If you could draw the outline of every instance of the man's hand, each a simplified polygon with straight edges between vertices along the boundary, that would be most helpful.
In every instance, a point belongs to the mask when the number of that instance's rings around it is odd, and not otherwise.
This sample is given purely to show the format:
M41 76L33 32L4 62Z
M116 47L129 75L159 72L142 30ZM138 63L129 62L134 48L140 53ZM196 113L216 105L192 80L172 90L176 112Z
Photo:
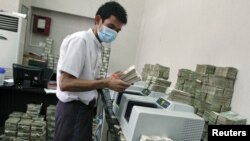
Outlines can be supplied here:
M107 86L108 88L118 92L122 92L123 91L130 86L130 84L125 82L120 79L118 79L113 77L110 77L106 78L107 82Z
M118 72L114 72L112 75L112 77L116 78L120 78L124 73L121 71L116 71Z

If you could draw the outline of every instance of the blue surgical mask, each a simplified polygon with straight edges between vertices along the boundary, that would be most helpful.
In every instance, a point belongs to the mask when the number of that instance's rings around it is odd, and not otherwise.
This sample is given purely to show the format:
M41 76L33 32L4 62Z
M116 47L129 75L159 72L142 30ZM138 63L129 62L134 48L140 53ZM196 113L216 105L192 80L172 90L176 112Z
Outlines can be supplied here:
M98 36L101 42L109 43L115 40L116 36L117 36L117 32L116 31L109 28L105 26L102 26L100 30L99 32L98 30Z

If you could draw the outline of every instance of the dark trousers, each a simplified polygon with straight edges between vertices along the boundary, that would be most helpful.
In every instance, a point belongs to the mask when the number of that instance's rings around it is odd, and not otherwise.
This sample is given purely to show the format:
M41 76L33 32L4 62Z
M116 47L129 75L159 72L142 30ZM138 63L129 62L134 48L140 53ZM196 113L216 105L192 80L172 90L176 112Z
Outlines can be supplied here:
M66 103L62 102L59 100L56 106L56 117L54 141L92 141L92 127L94 112L94 101L90 102L89 106L79 101L66 102Z

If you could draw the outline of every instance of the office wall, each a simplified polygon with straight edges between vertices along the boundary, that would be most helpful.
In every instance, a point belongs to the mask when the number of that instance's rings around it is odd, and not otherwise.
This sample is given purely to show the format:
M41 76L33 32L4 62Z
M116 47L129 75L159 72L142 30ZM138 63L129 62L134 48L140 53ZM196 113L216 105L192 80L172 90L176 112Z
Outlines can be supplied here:
M111 44L111 51L109 72L111 73L118 70L124 70L135 63L136 52L138 45L137 47L139 36L139 31L140 29L142 16L144 8L144 0L137 0L136 4L130 0L115 0L118 2L126 9L128 16L128 23L124 26L122 30L118 35L117 39ZM32 3L33 6L36 7L48 9L54 11L58 11L74 15L79 15L83 17L88 17L93 18L96 12L100 5L109 0L103 0L85 1L77 0L71 1L53 0L55 1L47 0L42 1L38 0L33 0ZM58 50L58 46L56 46L56 50ZM77 26L80 27L82 26ZM62 40L57 40L60 41Z
M58 8L60 5L57 8L54 4L50 3L55 1L37 1L32 1L32 6L35 6L32 13L40 14L46 16L46 15L50 16L52 20L51 31L51 35L55 42L54 55L59 53L60 44L65 34L71 32L79 30L85 30L93 26L92 18L87 17L93 17L99 7L103 1L98 1L98 3L94 1L92 4L98 7L92 8L91 12L87 13L79 9L86 9L90 6L86 4L75 4L77 2L74 2L74 8L72 9L78 9L78 11L66 11L70 6L66 8L68 2L59 1L64 4L62 4L60 10L64 12L59 12ZM110 45L112 49L110 59L110 63L109 72L111 73L118 70L124 70L135 63L136 51L139 37L139 33L144 6L144 0L138 0L136 6L133 1L127 0L116 0L123 5L127 12L128 16L128 23L124 26L122 30L118 35L117 39ZM32 45L28 45L28 50L33 51L38 53L43 51L43 48L36 47L39 43L39 42L44 40L44 37L36 35L29 31L30 36L28 38L32 40L27 42ZM42 9L45 6L52 4L52 7L46 7L46 9Z
M18 12L19 8L19 0L0 0L0 10L3 10L9 12Z
M145 63L159 63L170 67L170 79L172 82L172 88L176 84L178 69L185 68L195 70L196 64L210 64L218 66L231 66L237 68L239 71L237 77L232 103L232 110L240 114L248 119L248 123L250 123L250 114L249 110L250 104L250 96L249 94L250 90L249 83L250 77L249 73L250 69L249 61L250 43L249 36L250 38L250 1L246 0L201 0L157 0L159 1L146 0L145 5L141 31L140 32L139 47L136 62L138 69L141 69Z
M97 8L102 4L110 0L69 0L32 0L32 5L35 7L51 10L65 13L72 14L80 16L86 16L84 17L94 18L96 11Z
M135 64L136 52L138 47L138 43L140 31L141 23L144 7L144 0L137 0L135 5L134 1L128 0L118 0L119 3L126 9L128 16L128 23L121 29L123 30L118 33L117 39L111 44L111 50L110 63L109 72L111 73L118 70L125 70L129 68L130 66Z
M46 37L37 34L33 34L31 29L32 27L32 14L34 13L42 15L51 17L52 20L50 37L52 37L55 41L53 52L55 54L59 53L60 44L65 36L69 33L80 30L85 30L93 26L92 22L96 12L100 5L109 0L93 0L89 1L75 0L70 1L64 0L20 0L20 4L18 4L16 12L21 11L21 6L24 5L28 7L29 13L27 19L28 20L26 37L25 48L26 51L33 51L37 53L41 53L45 49L38 47L39 43L44 41ZM109 71L111 73L118 70L124 70L135 63L136 51L139 37L139 33L144 6L144 0L137 0L136 4L130 0L115 0L122 4L127 11L128 15L128 24L124 26L122 30L118 35L116 41L111 44L112 49L111 54L110 66ZM0 0L5 2L9 7L12 4L7 0Z
M29 35L27 36L28 40L26 40L26 50L34 52L39 54L43 52L44 48L43 47L39 47L39 43L41 42L45 42L45 39L48 37L52 38L54 41L52 53L53 51L53 54L59 54L60 46L63 40L66 36L70 34L78 31L87 30L93 26L95 21L91 18L90 18L74 15L44 9L36 8L32 8L32 15L36 14L37 15L49 17L51 18L51 23L50 32L49 36L44 36L39 34L33 33L32 30L32 24L29 27L29 32L28 30ZM31 19L30 23L32 23L32 18Z
M30 5L31 7L32 0L18 0L20 1L19 4L19 12L21 12L22 8L22 6L24 6L29 9Z

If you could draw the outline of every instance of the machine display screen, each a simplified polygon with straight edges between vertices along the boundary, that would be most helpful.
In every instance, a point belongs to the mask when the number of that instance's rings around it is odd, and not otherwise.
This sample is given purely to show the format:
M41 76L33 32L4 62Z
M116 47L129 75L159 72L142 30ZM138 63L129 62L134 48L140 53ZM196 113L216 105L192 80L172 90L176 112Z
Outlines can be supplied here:
M162 98L160 98L157 100L157 104L158 104L164 108L166 109L170 104L168 101Z

